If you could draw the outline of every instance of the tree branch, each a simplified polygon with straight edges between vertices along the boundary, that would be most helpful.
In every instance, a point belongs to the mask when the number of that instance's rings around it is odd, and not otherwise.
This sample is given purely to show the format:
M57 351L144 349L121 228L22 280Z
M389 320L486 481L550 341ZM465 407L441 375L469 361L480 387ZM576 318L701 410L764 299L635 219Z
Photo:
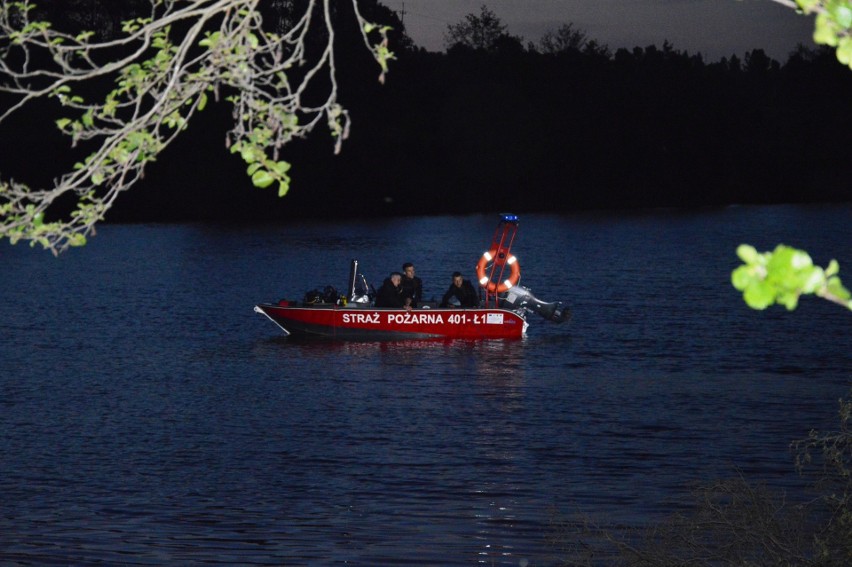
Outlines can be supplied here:
M325 118L338 152L349 131L349 113L337 102L338 88L334 50L336 38L330 0L311 0L282 36L265 29L257 0L194 0L187 2L151 0L151 17L124 21L122 37L92 42L93 32L83 30L73 33L55 31L48 23L30 19L30 0L1 0L0 5L0 90L18 98L0 114L0 124L35 100L56 99L70 115L57 120L58 127L70 138L72 147L96 147L70 172L63 174L50 189L35 189L14 181L0 181L0 237L37 243L57 254L71 246L83 244L118 196L142 177L145 166L156 158L185 128L196 112L203 110L210 93L217 97L224 88L233 107L234 126L226 135L226 144L247 163L247 173L257 187L278 183L280 196L289 190L288 163L278 160L278 150L295 137L304 137ZM388 58L386 28L378 28L379 41L372 45L367 34L376 27L366 22L358 10L357 0L351 0L362 37L385 73ZM44 215L59 195L76 194L78 208L66 219L47 222ZM85 100L73 91L84 85L93 85L103 92L100 100ZM306 103L305 96L312 84L326 91L316 102ZM312 38L324 38L324 44L311 56L306 44Z

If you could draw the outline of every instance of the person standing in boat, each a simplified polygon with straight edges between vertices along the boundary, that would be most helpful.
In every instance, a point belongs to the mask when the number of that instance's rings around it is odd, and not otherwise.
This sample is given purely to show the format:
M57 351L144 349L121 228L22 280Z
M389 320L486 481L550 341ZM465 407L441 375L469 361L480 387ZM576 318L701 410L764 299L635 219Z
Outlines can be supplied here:
M479 299L473 286L469 280L465 280L460 272L454 272L452 275L452 282L448 290L444 295L440 304L441 307L447 307L452 306L465 308L466 307L477 307L479 304Z
M411 309L404 294L404 291L401 284L402 276L399 272L393 272L384 281L377 293L375 303L375 307L386 307Z
M407 262L402 265L403 274L401 283L403 291L403 294L411 307L417 307L418 303L422 300L422 280L415 276L415 268L412 263Z

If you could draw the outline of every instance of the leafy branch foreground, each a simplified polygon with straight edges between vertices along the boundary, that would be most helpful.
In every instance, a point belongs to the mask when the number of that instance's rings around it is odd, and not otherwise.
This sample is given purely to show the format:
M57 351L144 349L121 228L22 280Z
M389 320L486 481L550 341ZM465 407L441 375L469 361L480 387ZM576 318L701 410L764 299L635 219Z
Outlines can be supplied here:
M815 265L807 252L795 248L780 244L771 252L758 253L753 246L742 244L737 249L737 255L745 263L733 271L731 278L733 286L743 293L744 301L753 309L762 310L774 304L784 305L788 310L795 310L801 296L812 294L852 310L852 301L849 290L844 287L838 275L840 265L833 259L825 269Z
M35 100L57 100L66 112L55 123L76 147L92 152L47 189L36 189L14 180L0 180L0 237L40 244L56 254L72 246L82 245L120 193L128 189L143 176L143 170L183 131L196 112L203 110L209 99L223 97L232 104L234 125L225 138L228 146L246 162L248 174L256 187L278 186L279 196L289 191L289 163L279 158L279 150L294 138L303 137L322 122L328 127L338 151L349 130L349 114L338 101L333 17L345 3L322 0L289 3L283 28L276 33L263 24L259 0L150 0L149 15L124 21L116 38L100 38L93 29L71 32L55 30L52 23L36 18L36 5L28 0L2 0L0 7L0 91L13 100L8 108L0 109L0 123ZM388 50L387 27L377 26L363 19L356 0L350 4L365 44L381 68L380 81L393 54ZM77 204L66 220L48 220L47 211L58 199L71 196Z
M751 565L852 566L852 412L852 398L840 401L840 430L823 434L813 430L807 438L793 443L797 471L812 482L814 493L810 499L794 502L787 500L786 496L749 482L743 476L698 487L694 492L695 500L690 513L676 514L659 524L646 528L617 528L602 525L583 515L566 516L555 513L552 519L549 542L562 565L614 565L636 567L667 566Z
M852 67L852 0L772 0L779 4L796 9L805 14L816 14L813 39L816 44L831 46L835 48L837 59L846 66Z

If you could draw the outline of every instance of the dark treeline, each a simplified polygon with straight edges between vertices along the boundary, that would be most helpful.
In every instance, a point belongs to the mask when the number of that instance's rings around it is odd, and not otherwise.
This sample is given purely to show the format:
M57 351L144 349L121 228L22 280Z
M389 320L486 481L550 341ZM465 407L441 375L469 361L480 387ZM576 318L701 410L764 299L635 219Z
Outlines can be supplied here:
M759 51L710 64L666 46L618 51L611 57L579 52L551 55L523 52L509 55L463 51L402 53L383 87L373 81L377 71L371 67L346 70L341 96L353 114L354 130L339 156L332 156L332 142L321 131L288 149L287 156L294 164L292 193L283 199L250 186L239 160L227 156L222 143L227 116L214 128L212 121L192 127L197 130L155 168L150 196L161 212L210 218L245 216L416 214L494 210L539 211L670 206L687 207L747 203L847 201L851 198L847 134L852 118L852 72L837 63L831 51L799 50L782 66ZM124 218L132 218L145 205L147 189L118 210Z
M781 65L759 50L711 63L666 44L611 53L605 49L572 49L546 54L519 45L492 51L458 48L442 54L413 49L400 51L384 86L375 81L379 71L353 36L353 44L340 46L341 100L353 116L353 130L340 155L333 155L333 142L323 130L284 149L284 157L293 163L291 193L280 200L273 191L253 188L241 160L224 149L224 132L229 128L230 110L226 104L211 105L148 171L144 183L122 196L106 219L116 221L157 220L241 220L320 216L460 213L482 211L566 211L603 208L716 206L737 203L832 202L850 200L849 178L852 173L847 136L852 124L852 72L838 63L830 50L799 48Z

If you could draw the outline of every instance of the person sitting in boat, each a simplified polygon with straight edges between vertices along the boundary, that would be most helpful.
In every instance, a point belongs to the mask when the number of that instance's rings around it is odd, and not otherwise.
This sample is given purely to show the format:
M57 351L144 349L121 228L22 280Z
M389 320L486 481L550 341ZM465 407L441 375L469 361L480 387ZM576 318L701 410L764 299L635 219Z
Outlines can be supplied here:
M402 265L403 274L401 283L404 297L409 300L408 304L412 307L417 307L418 303L422 300L422 280L415 276L415 268L412 263L407 262Z
M402 276L399 272L393 272L384 281L377 293L375 303L375 307L386 307L411 309L410 303L404 295L404 291L401 284Z
M475 307L479 305L479 299L473 286L469 280L465 280L460 272L454 272L452 275L452 282L448 290L444 295L440 304L441 307Z

